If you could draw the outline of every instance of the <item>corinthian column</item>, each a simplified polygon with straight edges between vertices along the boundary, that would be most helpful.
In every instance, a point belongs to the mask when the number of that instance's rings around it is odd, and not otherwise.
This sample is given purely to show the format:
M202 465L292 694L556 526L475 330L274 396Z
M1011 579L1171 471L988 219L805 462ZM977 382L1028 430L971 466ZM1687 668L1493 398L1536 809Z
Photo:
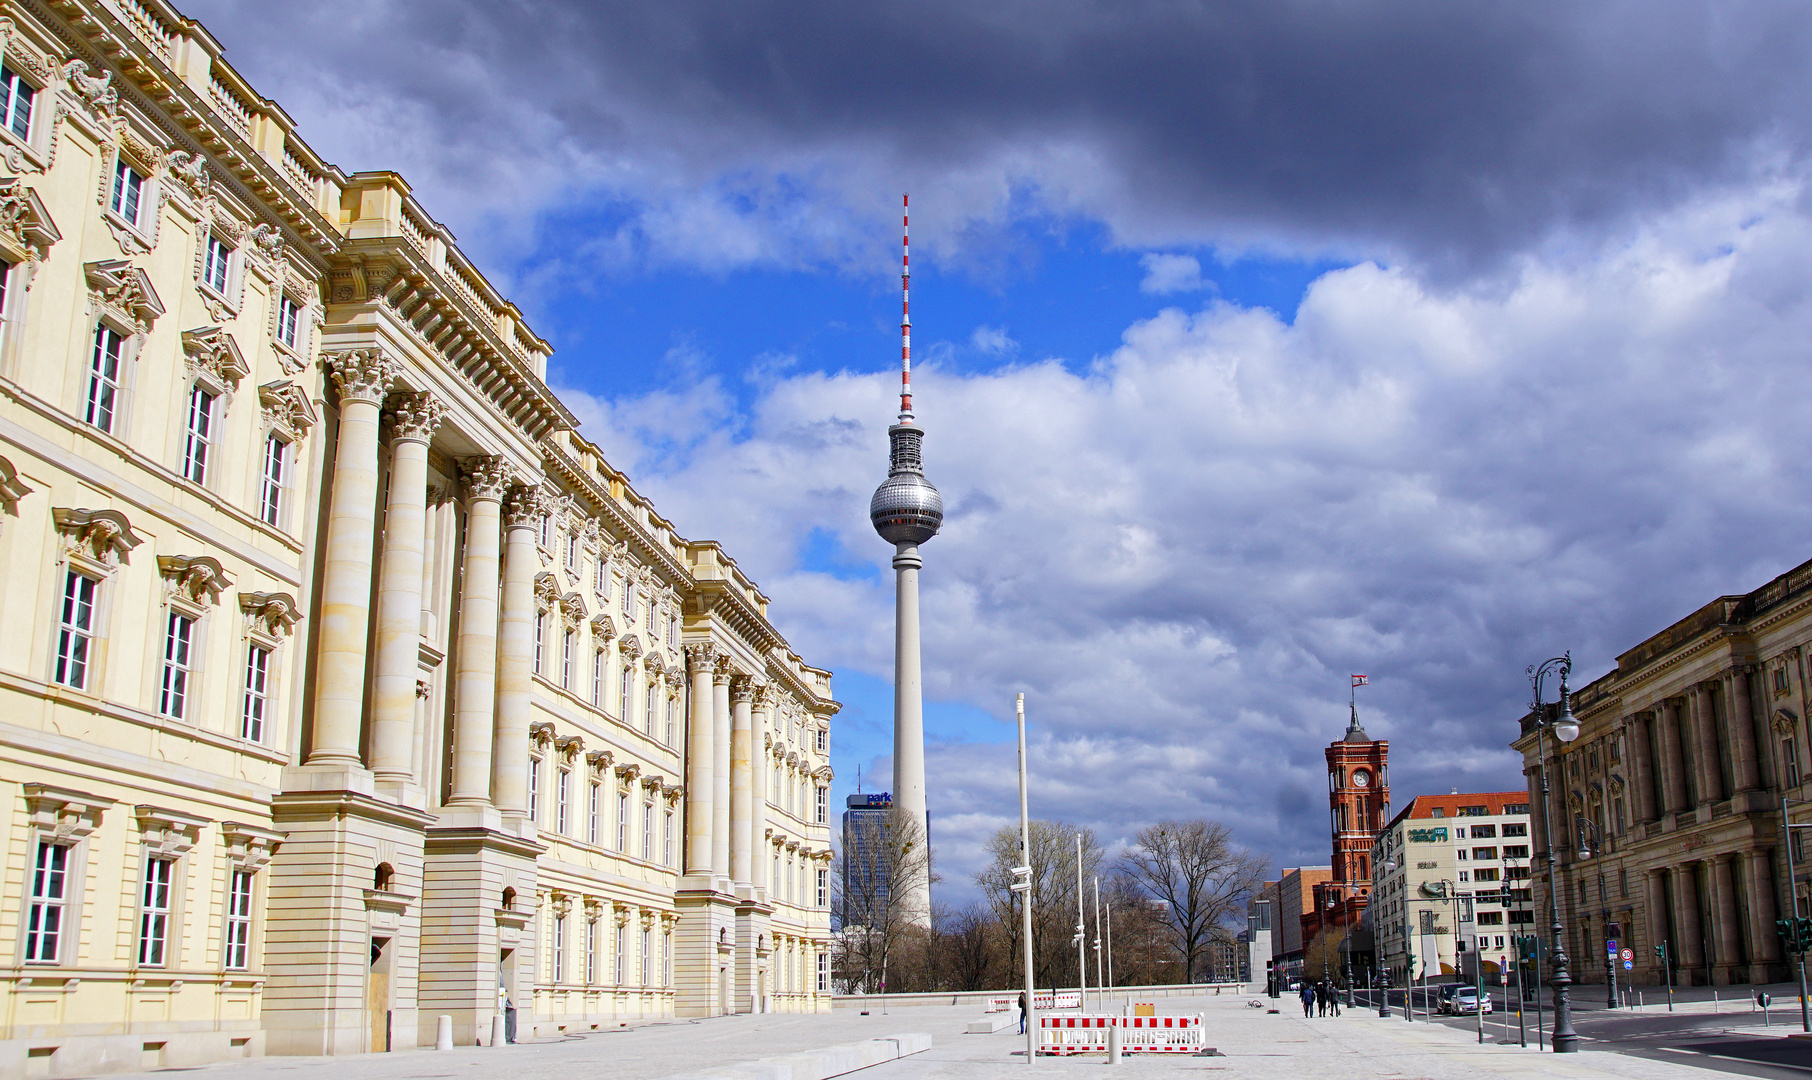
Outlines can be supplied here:
M1679 702L1675 699L1667 699L1661 703L1659 710L1664 773L1664 800L1667 812L1679 812L1689 808L1683 739L1687 737L1682 728Z
M769 771L767 741L772 730L774 690L770 684L758 688L751 721L750 820L749 826L751 863L749 881L756 887L767 887L766 827L767 777Z
M711 871L714 784L712 779L713 759L712 740L714 732L713 709L713 674L717 656L716 648L708 643L686 645L685 650L691 681L690 708L687 733L686 778L686 871L692 875Z
M1731 672L1728 718L1731 737L1731 753L1736 789L1750 790L1760 786L1758 771L1758 759L1747 672L1740 665Z
M753 840L750 830L753 817L751 705L756 688L750 678L738 678L732 689L732 726L730 756L730 876L739 886L753 882L751 868Z
M464 472L468 495L468 511L454 672L455 715L450 805L490 805L491 758L496 692L500 526L500 504L510 473L502 458L486 457L466 462Z
M403 392L391 397L392 465L384 527L377 612L377 665L370 764L378 781L400 784L414 781L414 745L422 611L423 570L426 529L427 448L444 410L441 401L426 393Z
M329 354L324 360L338 393L340 419L331 484L321 596L313 742L308 765L358 766L366 676L367 643L377 491L380 408L388 384L396 375L396 364L376 349Z
M733 672L727 660L721 658L713 680L712 707L713 734L712 751L713 770L712 775L713 797L712 813L712 873L718 876L727 876L730 868L730 759L731 746L730 687Z
M526 818L528 807L528 766L535 609L534 580L538 564L534 533L544 509L540 493L529 485L511 487L504 515L505 539L497 668L497 706L491 782L494 803L502 813Z

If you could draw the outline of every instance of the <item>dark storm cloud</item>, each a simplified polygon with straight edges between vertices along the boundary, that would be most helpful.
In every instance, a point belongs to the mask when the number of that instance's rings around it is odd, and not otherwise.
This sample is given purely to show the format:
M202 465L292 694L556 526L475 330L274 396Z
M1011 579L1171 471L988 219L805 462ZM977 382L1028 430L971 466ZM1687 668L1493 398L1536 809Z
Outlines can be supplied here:
M1613 223L1698 190L1798 166L1807 149L1809 8L1799 3L1370 3L1303 0L1102 3L996 0L897 4L836 2L490 3L444 0L270 6L202 0L190 4L267 94L322 105L304 135L335 153L399 155L421 180L475 197L486 179L548 170L528 184L595 186L635 201L659 202L673 185L719 184L729 214L784 216L789 199L842 197L855 219L886 220L870 191L946 182L969 203L942 226L949 234L1030 211L1100 217L1130 244L1207 241L1363 251L1461 265L1577 230ZM336 111L350 105L364 114L349 125Z

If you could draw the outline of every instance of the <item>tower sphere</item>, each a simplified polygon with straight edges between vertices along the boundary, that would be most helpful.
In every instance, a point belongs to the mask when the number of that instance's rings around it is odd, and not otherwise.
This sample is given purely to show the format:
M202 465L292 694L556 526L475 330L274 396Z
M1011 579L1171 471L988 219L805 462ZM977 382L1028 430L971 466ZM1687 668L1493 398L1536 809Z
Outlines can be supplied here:
M937 534L943 519L943 505L940 492L921 475L911 472L900 472L889 476L877 489L871 499L870 516L877 533L890 544L922 544Z

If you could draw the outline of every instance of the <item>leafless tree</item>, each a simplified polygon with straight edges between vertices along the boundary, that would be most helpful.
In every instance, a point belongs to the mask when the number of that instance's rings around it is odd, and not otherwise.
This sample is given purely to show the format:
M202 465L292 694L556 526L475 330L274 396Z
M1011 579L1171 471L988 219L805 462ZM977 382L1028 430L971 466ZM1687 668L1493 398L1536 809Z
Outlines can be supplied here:
M929 870L930 854L922 824L912 815L896 810L861 823L857 836L845 836L833 877L837 899L843 918L843 929L838 935L835 957L845 992L862 993L885 992L889 964L918 928L913 923L906 896L892 885Z
M993 861L976 876L1006 942L1011 971L1017 972L1022 961L1021 895L1028 896L1032 908L1034 976L1038 986L1077 986L1076 949L1073 938L1077 916L1077 864L1076 835L1082 833L1082 880L1086 883L1101 872L1105 857L1092 831L1056 821L1034 820L1029 823L1030 855L1022 864L1018 826L1002 827L987 843ZM1011 869L1021 864L1032 868L1030 893L1018 894L1009 891L1014 879Z
M946 914L935 922L942 960L938 966L944 983L934 988L973 991L993 988L996 981L991 976L999 975L1003 965L999 963L1000 928L989 912L975 903ZM1002 984L1010 984L1014 981L1007 977Z
M1242 917L1245 899L1261 884L1268 861L1232 844L1230 831L1221 823L1199 820L1158 822L1139 831L1134 845L1120 860L1125 871L1155 900L1166 905L1165 919L1183 963L1185 981L1196 981L1208 956L1208 945L1216 928Z

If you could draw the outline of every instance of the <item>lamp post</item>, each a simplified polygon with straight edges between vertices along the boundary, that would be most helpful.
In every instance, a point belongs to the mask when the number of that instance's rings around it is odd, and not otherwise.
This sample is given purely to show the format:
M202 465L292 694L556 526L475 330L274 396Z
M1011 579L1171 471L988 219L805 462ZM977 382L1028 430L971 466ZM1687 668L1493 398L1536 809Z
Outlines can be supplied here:
M1037 1041L1036 1000L1032 935L1032 872L1029 853L1029 826L1027 792L1028 782L1025 728L1024 693L1019 693L1016 698L1020 819L1020 864L1012 868L1014 881L1009 890L1020 895L1025 1007L1022 1011L1027 1041L1026 1060L1028 1065L1035 1063Z
M1570 668L1570 652L1525 669L1532 685L1532 713L1538 736L1537 746L1542 802L1542 813L1551 913L1551 986L1554 992L1554 1023L1551 1041L1553 1053L1577 1053L1577 1034L1573 1027L1569 999L1570 977L1563 939L1564 932L1557 892L1557 860L1552 834L1549 782L1546 771L1546 754L1542 734L1550 728L1560 743L1570 743L1579 736L1579 726L1571 711L1567 684ZM1556 714L1552 720L1547 717L1543 697L1543 685L1550 672L1558 672L1559 692Z
M1595 851L1605 850L1604 832L1594 820L1582 814L1575 814L1575 827L1580 837L1579 857L1582 861L1592 858ZM1606 943L1607 1009L1617 1009L1617 988L1615 967L1617 960L1616 950L1610 944L1617 939L1620 929L1618 924L1611 922L1606 911ZM1603 884L1601 875L1601 894Z

